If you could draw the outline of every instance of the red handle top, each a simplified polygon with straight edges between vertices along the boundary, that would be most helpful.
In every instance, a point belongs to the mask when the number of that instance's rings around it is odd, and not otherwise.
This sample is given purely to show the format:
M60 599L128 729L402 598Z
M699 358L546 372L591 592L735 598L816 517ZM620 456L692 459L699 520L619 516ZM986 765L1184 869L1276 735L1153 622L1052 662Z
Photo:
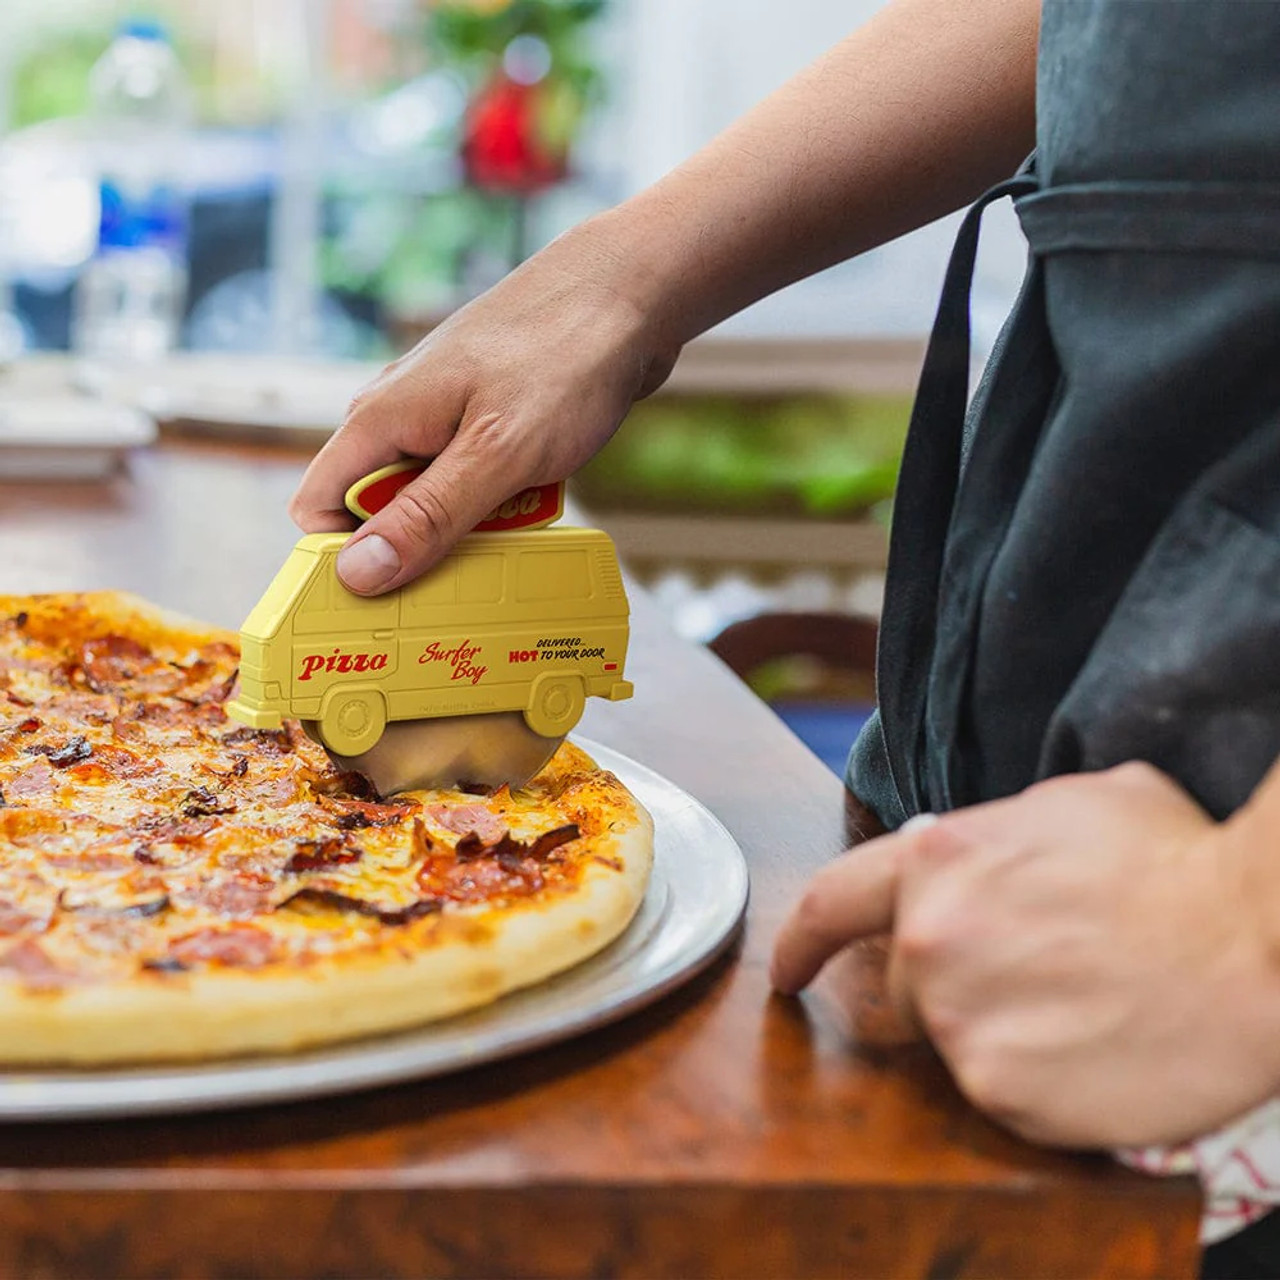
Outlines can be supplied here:
M561 518L564 504L564 481L523 489L498 506L473 528L473 532L491 532L541 528ZM407 460L380 468L355 482L346 492L344 499L347 509L361 519L368 519L389 504L399 491L423 473L431 463L421 460Z

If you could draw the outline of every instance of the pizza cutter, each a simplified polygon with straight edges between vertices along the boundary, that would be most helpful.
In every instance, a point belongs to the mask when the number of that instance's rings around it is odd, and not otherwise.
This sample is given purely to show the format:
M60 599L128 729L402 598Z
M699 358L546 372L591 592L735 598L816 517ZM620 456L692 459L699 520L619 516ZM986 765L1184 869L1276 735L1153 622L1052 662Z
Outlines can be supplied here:
M484 789L523 785L546 764L582 714L586 697L628 698L633 688L623 675L630 616L614 546L606 534L594 529L549 528L563 513L564 485L559 483L525 489L497 507L428 574L380 597L356 597L337 579L336 558L349 534L304 535L242 627L240 692L227 706L229 716L256 729L279 729L285 717L296 717L341 768L363 772L381 793L445 786ZM371 517L430 464L419 460L385 466L353 484L344 498L348 509L361 520Z

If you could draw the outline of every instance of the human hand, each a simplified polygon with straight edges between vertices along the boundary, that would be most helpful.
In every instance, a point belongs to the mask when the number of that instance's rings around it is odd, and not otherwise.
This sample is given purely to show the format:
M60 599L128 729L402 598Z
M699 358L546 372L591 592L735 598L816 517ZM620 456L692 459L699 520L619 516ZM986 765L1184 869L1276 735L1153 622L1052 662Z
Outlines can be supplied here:
M487 512L526 486L564 479L606 443L636 399L657 388L669 373L680 348L654 332L646 297L646 281L612 249L594 224L586 224L544 250L433 331L411 352L393 363L356 397L343 424L310 465L289 508L294 520L307 532L349 529L355 524L342 505L345 488L370 471L405 457L435 458L430 468L361 528L339 554L336 568L345 585L357 593L378 595L423 573Z
M1055 1146L1110 1147L1178 1141L1212 1129L1274 1093L1280 1073L1280 1000L1265 915L1276 892L1266 850L1237 823L1215 824L1167 776L1135 762L1104 773L1055 778L1015 796L914 825L854 850L816 875L775 942L773 982L785 994L802 990L828 960L862 937L892 929L888 987L896 1007L920 1022L974 1105L1026 1138Z

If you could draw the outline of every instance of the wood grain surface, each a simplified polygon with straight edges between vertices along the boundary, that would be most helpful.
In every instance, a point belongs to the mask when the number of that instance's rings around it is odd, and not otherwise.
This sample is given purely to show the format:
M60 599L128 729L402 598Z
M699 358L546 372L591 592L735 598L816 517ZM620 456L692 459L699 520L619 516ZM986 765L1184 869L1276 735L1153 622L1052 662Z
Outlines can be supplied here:
M1101 1158L1037 1151L1003 1134L967 1107L927 1048L860 1045L831 983L796 1001L770 995L766 973L772 935L808 876L866 826L837 781L713 656L673 637L646 598L635 598L631 703L592 706L581 730L656 769L712 808L738 839L752 867L752 898L743 939L713 970L648 1011L570 1043L447 1079L315 1102L189 1117L0 1127L0 1277L616 1276L1193 1277L1199 1200L1191 1182L1143 1180ZM0 592L122 587L216 623L237 626L297 536L283 512L304 460L286 453L171 444L141 457L111 485L0 486ZM868 976L863 1006L874 1011L874 984Z

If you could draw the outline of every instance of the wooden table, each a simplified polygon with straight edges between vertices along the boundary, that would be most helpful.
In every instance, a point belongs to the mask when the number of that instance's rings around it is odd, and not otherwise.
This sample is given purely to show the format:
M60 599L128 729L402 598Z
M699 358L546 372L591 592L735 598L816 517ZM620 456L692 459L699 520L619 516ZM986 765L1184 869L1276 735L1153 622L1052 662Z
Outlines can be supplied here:
M634 702L593 708L583 730L662 772L718 813L748 854L754 885L743 943L692 986L616 1026L558 1047L452 1078L324 1101L168 1119L0 1128L0 1277L622 1276L1189 1277L1195 1274L1198 1198L1191 1183L1145 1180L1097 1159L1038 1152L1002 1134L966 1106L927 1050L859 1050L832 1000L820 991L797 1002L770 996L766 967L773 933L807 876L847 842L840 783L710 655L674 638L643 597L635 600ZM162 447L109 486L0 487L0 591L124 587L220 624L237 625L295 538L282 509L303 464L297 455L190 445Z

